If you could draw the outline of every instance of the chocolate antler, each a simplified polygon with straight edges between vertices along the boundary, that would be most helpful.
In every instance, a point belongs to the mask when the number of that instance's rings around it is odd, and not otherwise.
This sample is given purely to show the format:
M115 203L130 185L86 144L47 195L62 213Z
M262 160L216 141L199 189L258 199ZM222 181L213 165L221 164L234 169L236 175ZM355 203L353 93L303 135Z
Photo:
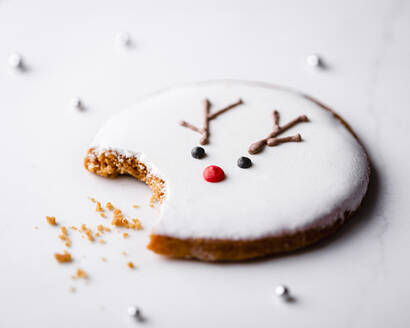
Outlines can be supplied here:
M208 99L204 99L204 119L203 128L198 128L195 126L185 121L180 121L179 124L184 127L186 127L192 130L201 134L202 134L202 136L200 140L200 145L204 145L208 144L209 134L209 122L225 112L243 103L241 99L239 98L237 102L231 104L223 108L212 114L210 114L210 109L211 105Z
M273 118L274 122L273 131L265 138L254 143L249 147L248 152L251 154L256 154L260 152L264 149L265 145L271 146L275 146L282 143L291 142L298 142L302 141L301 135L297 134L293 136L281 138L276 138L276 137L300 122L307 122L308 120L307 116L302 115L289 122L283 126L279 126L279 112L275 110L273 113Z

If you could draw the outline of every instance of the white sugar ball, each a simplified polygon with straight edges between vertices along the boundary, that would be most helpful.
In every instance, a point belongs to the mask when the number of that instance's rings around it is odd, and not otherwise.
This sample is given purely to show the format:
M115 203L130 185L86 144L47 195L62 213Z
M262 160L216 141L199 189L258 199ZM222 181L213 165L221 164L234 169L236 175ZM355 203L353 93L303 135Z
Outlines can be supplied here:
M141 313L140 309L138 307L134 306L129 306L127 310L128 315L132 317L139 317Z
M286 286L282 285L278 285L275 289L275 293L277 297L284 298L284 299L288 297L289 295L289 290Z
M320 67L322 64L322 60L320 56L316 54L309 54L311 55L307 56L306 61L307 65L311 67Z
M70 105L72 108L80 110L83 109L83 105L82 101L79 97L75 97L71 99L70 104Z
M23 57L19 54L17 53L13 53L9 55L8 60L8 64L11 68L16 69L21 69L23 66Z
M125 47L129 46L131 42L131 38L130 38L129 34L122 32L118 32L115 38L118 45Z

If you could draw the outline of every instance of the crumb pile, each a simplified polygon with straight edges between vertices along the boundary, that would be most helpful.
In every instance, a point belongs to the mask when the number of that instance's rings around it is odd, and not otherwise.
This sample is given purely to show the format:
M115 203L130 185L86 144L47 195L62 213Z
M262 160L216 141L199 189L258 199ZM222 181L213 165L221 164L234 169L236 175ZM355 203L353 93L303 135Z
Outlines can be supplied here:
M130 219L126 218L121 209L115 207L111 202L107 202L104 207L101 202L98 201L91 197L90 200L96 204L95 210L102 218L106 218L107 214L111 214L112 218L111 222L107 221L114 227L119 229L115 230L121 233L123 238L127 238L130 237L129 232L120 231L123 229L138 230L142 230L143 226L138 218ZM72 241L70 237L71 232L79 233L82 237L93 243L97 242L104 245L106 242L102 237L107 233L114 232L108 225L98 224L94 230L85 224L81 224L80 226L70 225L72 226L61 226L58 238L63 241L66 247L72 247ZM73 256L66 250L62 253L55 253L54 257L58 263L68 263L73 262ZM83 269L78 268L72 279L88 279L88 274ZM46 216L46 222L52 226L58 226L58 224L55 216ZM133 270L135 266L133 262L129 261L126 266ZM70 287L69 292L75 292L75 287ZM101 257L102 262L107 262L106 257ZM134 204L132 208L139 208L139 206ZM126 252L121 253L125 256ZM34 229L38 229L37 225Z
M138 218L131 219L127 219L124 215L120 209L114 207L114 205L110 202L106 202L105 208L109 211L113 213L113 218L111 222L113 226L137 230L142 230L143 228L141 223ZM101 217L106 218L105 211L100 202L95 200L95 198L91 198L92 202L96 203L96 212L99 212ZM139 208L139 205L133 205L133 208Z
M114 209L114 213L113 211L114 216L112 222L111 222L113 226L128 228L128 229L141 230L142 228L141 222L137 218L133 219L131 219L131 223L128 219L126 219L122 213L122 211L118 209Z

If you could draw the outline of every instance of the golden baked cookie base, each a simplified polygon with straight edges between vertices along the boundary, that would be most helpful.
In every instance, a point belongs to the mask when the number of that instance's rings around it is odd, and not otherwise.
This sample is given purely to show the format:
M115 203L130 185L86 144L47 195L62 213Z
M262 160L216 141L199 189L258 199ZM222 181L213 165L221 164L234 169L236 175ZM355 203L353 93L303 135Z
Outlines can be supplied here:
M335 232L349 215L347 212L343 219L339 219L332 225L321 229L315 228L275 237L269 237L253 240L244 240L196 239L191 238L187 239L182 239L166 236L151 234L150 242L148 248L158 254L176 258L197 259L204 261L238 261L245 260L293 251L316 243Z
M161 235L151 234L148 248L158 254L178 258L186 258L197 259L205 261L236 261L243 260L275 254L283 253L302 248L317 242L331 234L339 228L345 219L350 215L347 211L343 218L339 218L335 223L330 226L322 228L314 228L273 237L268 237L252 240L243 240L199 239L192 238L184 239ZM90 148L84 162L85 168L91 172L106 177L115 177L119 175L128 174L146 183L154 193L150 201L162 201L165 197L164 191L165 183L162 179L149 174L146 166L134 157L127 157L114 151L109 150L99 153Z

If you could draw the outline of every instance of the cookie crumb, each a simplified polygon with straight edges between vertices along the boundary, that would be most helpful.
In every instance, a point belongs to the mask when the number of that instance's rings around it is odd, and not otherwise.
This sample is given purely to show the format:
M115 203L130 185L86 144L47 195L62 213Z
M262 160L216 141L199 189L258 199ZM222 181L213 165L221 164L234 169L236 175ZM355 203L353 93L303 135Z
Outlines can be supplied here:
M73 226L71 226L70 229L77 231L79 229L77 227Z
M38 226L35 226L34 229L37 230L39 229Z
M119 209L115 209L113 213L114 216L112 221L111 224L118 227L127 227L128 225L128 220L124 218L124 215L123 215L121 210Z
M97 226L97 229L98 231L103 233L104 231L103 224L102 226L101 224Z
M66 241L67 237L64 235L59 235L58 238L64 241Z
M107 216L103 213L100 213L100 215L103 219L104 218Z
M68 236L68 232L66 227L64 226L62 226L61 229L62 234L58 236L61 240L65 241L65 246L70 247L71 245L71 241L69 237Z
M107 202L106 204L106 208L111 211L114 210L114 207L111 202Z
M76 290L74 287L70 287L69 290L72 294L73 293L77 291Z
M96 202L95 198L91 197L90 199L94 204Z
M107 259L104 257L103 257L100 259L104 262L107 262Z
M104 231L106 232L110 232L112 230L108 227L104 227Z
M114 209L113 215L119 217L123 217L122 212L120 209Z
M53 216L46 216L46 219L49 225L53 225L55 226L57 225L56 220L57 219Z
M93 234L91 230L92 229L87 229L86 228L85 233L89 241L93 242L94 240Z
M102 240L99 240L100 245L101 244L105 244L106 243L105 240L101 239Z
M83 231L87 230L87 228L85 224L82 224L81 227L81 231Z
M130 235L128 233L124 232L123 234L123 238L126 238Z
M80 268L78 268L75 275L72 276L72 279L76 279L80 278L84 279L88 279L88 275L85 271Z
M60 263L67 263L72 261L72 259L71 254L66 251L65 250L63 254L55 253L54 256L56 260Z
M133 261L132 263L131 261L127 263L128 267L132 269L136 268L135 267L135 264L134 266Z
M111 223L115 226L120 227L126 226L128 224L128 220L123 218L122 218L117 217L113 219Z
M135 229L136 230L142 230L143 228L141 223L138 218L134 218L136 219L132 219L133 225L132 223L131 228Z
M131 206L134 208L139 208L140 206L135 204Z
M127 256L127 254L124 250L122 253L122 255Z
M99 212L103 212L104 210L102 207L100 202L97 202L96 207L96 211Z

